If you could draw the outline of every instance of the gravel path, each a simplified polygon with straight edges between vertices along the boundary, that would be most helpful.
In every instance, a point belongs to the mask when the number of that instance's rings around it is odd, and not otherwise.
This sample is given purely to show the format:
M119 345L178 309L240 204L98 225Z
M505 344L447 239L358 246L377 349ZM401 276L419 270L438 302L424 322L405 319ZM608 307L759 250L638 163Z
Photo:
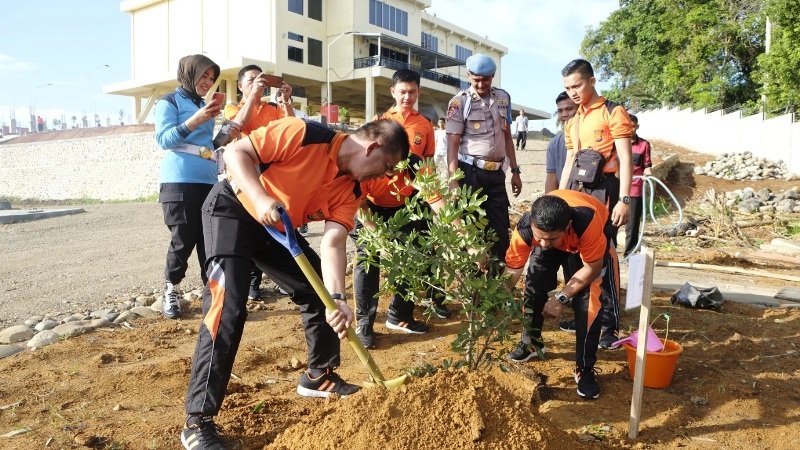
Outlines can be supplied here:
M86 213L35 221L0 225L0 329L20 323L33 315L59 315L97 309L141 293L161 292L164 262L170 234L163 223L160 205L153 202L79 205L69 205L83 208ZM545 142L528 140L528 151L518 152L518 161L522 169L523 191L517 199L510 195L512 205L530 199L543 188ZM201 287L198 263L193 258L182 286L186 291ZM312 223L310 227L312 244L317 246L323 223ZM46 208L58 208L55 204Z

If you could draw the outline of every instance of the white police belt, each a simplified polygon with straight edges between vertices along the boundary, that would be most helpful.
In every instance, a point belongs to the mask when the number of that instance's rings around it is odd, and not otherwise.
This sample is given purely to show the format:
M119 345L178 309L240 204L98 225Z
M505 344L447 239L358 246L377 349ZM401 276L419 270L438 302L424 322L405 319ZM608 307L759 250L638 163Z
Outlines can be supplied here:
M465 163L479 168L488 171L493 171L500 170L503 165L502 161L499 162L483 160L472 156L462 154L458 154L458 160Z
M192 154L198 156L202 158L216 161L218 157L218 152L209 148L204 146L200 146L189 144L181 144L169 150L173 151Z

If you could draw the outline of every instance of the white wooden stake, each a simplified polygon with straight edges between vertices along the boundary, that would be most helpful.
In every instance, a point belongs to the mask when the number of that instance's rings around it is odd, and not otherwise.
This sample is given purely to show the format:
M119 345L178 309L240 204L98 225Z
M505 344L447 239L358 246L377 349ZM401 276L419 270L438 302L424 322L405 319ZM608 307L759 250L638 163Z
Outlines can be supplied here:
M628 437L633 438L638 437L641 408L642 404L644 371L646 360L646 354L648 331L650 316L653 272L654 264L654 251L643 247L641 252L646 253L646 259L639 324L638 341L631 406L630 415L629 430Z

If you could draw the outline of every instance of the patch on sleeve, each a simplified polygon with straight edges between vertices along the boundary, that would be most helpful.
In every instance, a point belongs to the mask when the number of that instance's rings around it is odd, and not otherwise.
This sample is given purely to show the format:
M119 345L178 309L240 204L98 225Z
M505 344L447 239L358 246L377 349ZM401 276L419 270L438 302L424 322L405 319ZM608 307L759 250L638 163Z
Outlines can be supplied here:
M450 102L448 106L448 110L447 115L448 118L452 118L454 115L458 113L461 107L461 101L455 98L450 101Z
M423 134L415 131L414 134L414 141L415 145L420 145L422 141L423 137Z

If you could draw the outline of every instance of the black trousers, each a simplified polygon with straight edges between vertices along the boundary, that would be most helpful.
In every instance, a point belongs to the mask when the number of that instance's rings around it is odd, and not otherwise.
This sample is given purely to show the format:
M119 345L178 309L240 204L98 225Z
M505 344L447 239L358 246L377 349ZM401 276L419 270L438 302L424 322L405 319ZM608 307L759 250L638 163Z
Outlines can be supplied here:
M356 317L358 327L371 330L376 318L379 299L375 296L379 293L380 270L378 266L372 265L367 269L365 264L362 260L366 255L365 249L357 244L358 234L363 227L362 223L357 220L354 230L349 234L356 244L357 258L354 270L354 293L356 304ZM414 303L406 300L407 287L403 285L398 285L388 310L388 315L400 321L409 321L413 320ZM412 221L399 230L407 235L414 231L421 233L428 230L427 221ZM393 216L400 207L394 208L386 208L370 205L371 212L385 220ZM443 297L434 294L434 289L429 289L427 293L428 298L432 298L437 304L441 304Z
M510 205L506 189L505 174L503 170L487 171L459 161L459 168L466 174L459 182L460 186L466 185L472 187L474 191L481 187L487 198L482 205L489 223L489 228L495 231L497 235L497 239L490 248L490 253L503 262L510 243L510 222L508 209Z
M192 251L196 249L197 258L201 271L201 278L204 285L207 281L207 277L203 269L206 259L201 211L202 205L213 185L198 183L161 183L158 202L162 204L164 222L171 232L171 239L167 254L164 277L168 281L174 284L180 283L184 278Z
M575 316L576 332L576 367L593 367L596 362L596 354L602 329L606 323L616 323L618 328L619 314L618 306L619 280L619 265L617 255L608 237L601 275L573 297L572 304ZM542 340L541 331L544 323L543 308L548 299L548 294L557 287L557 271L563 264L565 271L564 276L567 281L584 265L579 254L574 254L555 249L542 250L541 247L533 247L525 282L524 303L524 317L522 342L526 344ZM606 317L612 313L615 317Z
M643 212L643 197L631 197L630 208L630 217L625 227L626 231L626 241L624 255L626 257L633 252L638 242Z
M517 134L516 144L516 148L524 150L526 146L527 138L527 131L518 131Z
M325 307L289 251L271 237L267 231L249 215L235 196L227 182L223 181L213 187L203 207L203 220L208 261L206 267L209 279L204 292L203 305L203 316L193 359L185 406L187 414L217 415L223 401L247 316L246 306L251 270L256 265L279 286L288 291L293 302L299 306L307 345L308 368L337 368L340 363L340 342L333 330L325 321ZM305 255L317 273L321 273L321 260L303 237L298 234L296 238Z
M591 188L583 187L574 181L570 181L569 189L583 192L594 197L608 206L609 216L619 200L620 186L620 181L615 174L606 174L604 180L595 187ZM603 336L609 333L618 334L619 324L619 288L617 287L614 295L604 299L603 306L604 311L603 316ZM606 227L611 230L612 248L616 249L618 243L617 238L618 227L614 227L610 224Z

